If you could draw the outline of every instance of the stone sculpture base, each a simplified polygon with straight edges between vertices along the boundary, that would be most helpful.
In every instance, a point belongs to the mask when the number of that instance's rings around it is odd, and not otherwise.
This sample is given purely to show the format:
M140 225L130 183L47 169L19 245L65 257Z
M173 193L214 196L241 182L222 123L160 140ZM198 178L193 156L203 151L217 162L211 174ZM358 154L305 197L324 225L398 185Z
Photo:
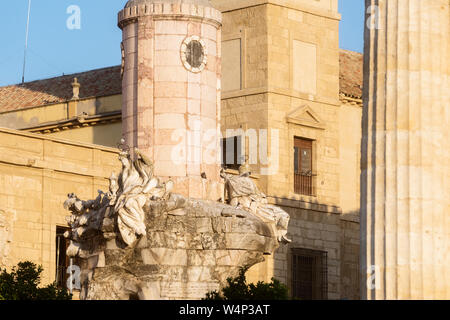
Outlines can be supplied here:
M233 208L229 205L206 201L186 199L173 193L168 201L147 201L146 218L147 235L138 241L134 248L127 247L118 237L108 240L101 246L104 250L87 259L82 259L84 272L83 276L85 284L81 298L90 300L109 299L119 300L134 299L200 299L205 297L207 292L221 289L227 278L237 276L241 267L249 267L264 260L263 255L272 253L279 244L268 225L258 218L245 211Z
M249 267L264 260L264 255L273 253L281 241L285 241L289 215L280 209L267 205L263 195L249 179L243 169L241 177L234 179L225 175L229 191L234 197L229 201L230 205L214 201L189 199L172 192L174 186L173 181L161 182L153 174L153 163L136 148L133 161L129 149L122 141L119 159L122 163L122 170L117 178L113 172L110 179L109 192L105 193L99 190L96 200L82 201L74 194L70 194L63 206L73 214L66 219L71 229L64 236L72 241L67 250L67 255L76 259L75 264L80 267L80 299L100 300L109 299L202 299L211 291L220 290L226 283L227 278L237 276L241 267Z

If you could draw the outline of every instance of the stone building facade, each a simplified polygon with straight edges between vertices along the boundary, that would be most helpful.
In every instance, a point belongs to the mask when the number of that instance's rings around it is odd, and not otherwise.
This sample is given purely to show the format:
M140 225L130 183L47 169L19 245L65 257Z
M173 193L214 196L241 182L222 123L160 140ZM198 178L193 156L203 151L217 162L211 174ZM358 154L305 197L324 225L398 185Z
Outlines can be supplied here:
M217 134L220 118L220 101L221 13L210 5L208 1L186 1L179 3L175 1L129 1L125 7L119 14L119 25L123 33L123 43L122 120L122 133L129 146L137 147L148 155L154 162L155 174L163 179L171 177L175 184L174 191L191 197L215 200L220 199L223 188L219 175L220 167L216 156L220 148ZM198 56L188 56L196 50Z
M67 225L66 219L67 212L62 205L67 198L67 194L73 192L88 197L96 196L98 189L106 190L109 184L108 179L112 171L119 172L120 164L117 160L118 150L112 148L60 139L1 128L0 133L0 199L2 206L0 213L0 262L2 267L11 267L21 261L28 260L42 265L44 269L42 279L44 283L55 282L56 268L56 260L58 252L57 229Z
M254 178L271 203L281 206L291 217L288 234L293 242L279 248L274 256L268 256L265 262L254 266L247 275L251 281L265 280L275 277L287 284L293 295L302 298L359 299L359 176L362 100L362 54L340 50L338 31L340 16L337 9L337 0L255 0L237 1L213 0L211 4L221 11L222 21L221 41L215 48L222 53L221 89L216 95L222 100L216 115L227 147L230 140L237 141L235 151L250 163ZM133 120L124 106L139 101L139 97L127 99L127 89L122 89L121 66L0 88L0 125L11 129L2 129L1 147L8 151L1 165L8 180L2 181L0 197L5 197L6 209L16 213L10 246L12 264L28 256L45 267L47 281L53 281L56 267L55 242L57 227L65 226L62 204L67 193L75 191L85 198L93 197L97 188L107 189L106 179L116 164L116 145L122 135L132 134ZM171 96L152 97L156 107L173 110L175 116L165 123L173 126L178 115L189 114L189 108L196 108L187 98ZM172 65L165 66L162 59L155 62L154 77L167 85L176 85L179 73ZM170 28L174 33L184 31L178 37L182 40L189 35L185 26L175 24L164 26L158 28ZM32 185L34 202L23 203L25 185ZM168 140L162 129L148 128L160 142ZM24 181L24 190L9 187L15 181ZM146 82L138 77L137 83L145 90ZM234 167L230 166L226 172L238 174ZM75 94L78 88L73 78L80 84L79 97ZM208 50L215 58L221 55Z
M233 135L241 128L247 135L242 140L242 151L252 164L252 152L255 130L259 139L255 145L258 150L265 141L260 130L267 130L269 155L266 167L261 156L251 168L258 173L258 182L273 204L278 204L291 215L290 235L293 241L289 245L279 248L273 258L253 267L250 274L254 280L262 278L268 281L273 275L289 285L293 293L295 284L294 259L307 259L308 255L326 255L327 273L326 286L326 297L333 299L358 297L359 204L358 189L359 169L360 101L345 94L340 95L340 58L345 66L356 54L339 51L338 27L340 19L336 1L322 1L311 7L311 1L266 1L240 2L216 1L223 14L223 47L231 49L223 52L224 68L222 95L222 129L236 129ZM307 177L297 173L295 153L296 140L304 140L311 144L309 165L313 175ZM297 250L309 249L309 253L295 255ZM232 79L241 79L240 86Z

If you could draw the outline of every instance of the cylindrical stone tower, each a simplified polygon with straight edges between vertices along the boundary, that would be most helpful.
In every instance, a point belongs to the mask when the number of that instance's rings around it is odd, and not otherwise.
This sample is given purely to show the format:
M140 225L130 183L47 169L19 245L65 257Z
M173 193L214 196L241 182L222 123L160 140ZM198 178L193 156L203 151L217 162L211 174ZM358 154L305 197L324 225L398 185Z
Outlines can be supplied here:
M220 127L221 32L221 13L210 5L209 0L130 0L118 15L119 27L123 30L122 57L123 74L122 89L123 98L122 117L122 128L124 137L128 146L140 148L154 163L154 174L164 180L169 178L175 182L175 192L194 198L217 200L222 196L223 185L220 179L220 143L219 139Z
M366 0L367 20L375 22L365 32L363 133L361 163L361 280L362 299L450 299L450 184L450 122L450 0Z

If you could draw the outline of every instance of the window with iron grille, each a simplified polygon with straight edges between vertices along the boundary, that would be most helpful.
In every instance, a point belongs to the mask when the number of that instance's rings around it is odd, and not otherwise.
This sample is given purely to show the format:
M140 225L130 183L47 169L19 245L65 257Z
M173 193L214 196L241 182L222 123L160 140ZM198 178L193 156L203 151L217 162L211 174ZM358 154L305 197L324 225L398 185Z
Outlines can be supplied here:
M328 286L327 277L327 252L314 250L297 248L292 250L292 285L291 283L292 291L292 296L294 299L307 300L323 300L327 299Z
M227 169L233 169L238 170L243 161L241 153L242 144L242 140L241 136L235 136L231 137L222 139L221 145L222 147L222 166Z
M66 251L69 245L69 240L64 237L64 233L70 229L63 227L57 227L56 232L56 282L58 287L65 288L67 287L67 281L69 274L67 274L67 269L70 264L70 258L67 256Z
M294 140L294 192L298 194L313 196L315 195L315 176L316 176L313 172L313 141L307 139L295 137Z

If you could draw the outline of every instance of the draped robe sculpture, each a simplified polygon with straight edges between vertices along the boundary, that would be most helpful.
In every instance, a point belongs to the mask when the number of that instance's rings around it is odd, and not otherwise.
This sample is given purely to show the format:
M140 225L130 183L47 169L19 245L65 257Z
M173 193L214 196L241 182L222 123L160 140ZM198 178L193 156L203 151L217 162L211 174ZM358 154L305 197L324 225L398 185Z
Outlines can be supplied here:
M119 154L119 159L122 163L122 171L119 176L118 181L119 189L117 191L120 195L115 202L114 210L118 213L118 226L123 240L127 245L132 246L141 237L146 236L145 222L144 224L145 214L143 208L148 198L160 198L169 192L173 184L170 181L166 184L160 185L158 179L153 177L153 165L150 160L137 149L135 149L136 160L132 161L129 152L123 151Z
M225 180L226 184L226 191L228 195L228 201L230 205L250 212L267 223L272 224L275 233L279 242L288 243L292 241L286 237L290 216L285 211L278 207L269 204L265 194L260 191L250 176L251 174L248 164L244 163L239 169L239 176L227 174L222 170L221 175Z

